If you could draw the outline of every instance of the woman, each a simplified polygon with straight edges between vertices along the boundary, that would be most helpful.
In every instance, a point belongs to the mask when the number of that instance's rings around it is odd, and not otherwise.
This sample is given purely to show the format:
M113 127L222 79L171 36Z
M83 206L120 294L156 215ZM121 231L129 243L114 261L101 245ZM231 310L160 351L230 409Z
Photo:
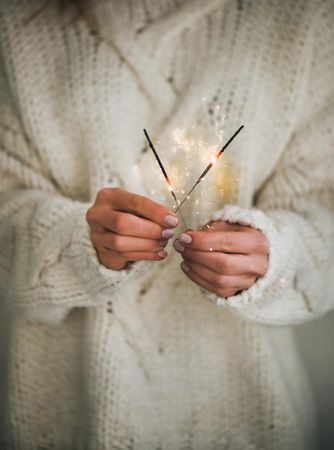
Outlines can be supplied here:
M307 379L293 340L293 325L321 316L333 307L333 209L331 165L333 158L333 6L331 2L282 1L190 0L167 2L101 0L89 3L76 1L60 13L57 2L6 0L1 5L1 232L1 296L13 309L7 397L8 408L3 426L2 448L121 449L305 449L314 446L314 407ZM205 154L190 150L216 138L214 122L224 129L225 141L242 123L246 126L182 211L191 232L178 227L168 257L164 249L179 221L149 152L141 128L148 127L159 147L164 145L166 165L176 170L179 196L204 168ZM175 129L182 130L177 152L169 151Z

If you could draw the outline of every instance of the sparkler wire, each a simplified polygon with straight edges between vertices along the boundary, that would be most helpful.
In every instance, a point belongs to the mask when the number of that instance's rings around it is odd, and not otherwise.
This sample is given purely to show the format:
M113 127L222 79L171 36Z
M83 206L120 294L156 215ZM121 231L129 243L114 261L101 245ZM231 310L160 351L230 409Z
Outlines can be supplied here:
M186 229L188 229L181 211L180 208L180 203L177 198L174 190L170 180L165 169L155 148L145 128L143 131L150 147L162 172L167 183L172 196L177 206L176 211L178 211L180 215L182 221Z
M184 203L189 197L199 183L203 180L205 176L209 171L221 155L234 139L244 127L242 124L239 128L231 137L225 144L222 148L216 155L214 158L214 161L209 163L190 190L181 202L178 202L178 206L175 212L177 212Z

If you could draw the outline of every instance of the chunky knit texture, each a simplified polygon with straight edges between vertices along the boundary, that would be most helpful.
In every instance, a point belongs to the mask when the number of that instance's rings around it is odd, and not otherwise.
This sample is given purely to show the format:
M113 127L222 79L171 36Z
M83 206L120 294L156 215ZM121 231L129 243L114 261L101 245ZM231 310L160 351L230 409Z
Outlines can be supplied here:
M13 311L6 420L0 433L4 449L199 449L305 449L313 446L314 412L309 386L294 343L292 325L323 315L333 307L333 143L334 11L332 2L307 0L207 0L138 0L93 2L99 30L97 35L85 21L72 22L60 17L52 3L37 15L43 0L6 0L1 3L0 132L0 295ZM186 130L188 138L216 139L214 121L223 126L225 139L243 122L247 127L208 177L203 188L185 205L184 213L191 226L198 226L213 217L246 224L264 231L270 242L269 272L248 290L226 300L204 292L185 278L179 267L180 257L171 250L166 262L133 264L128 271L110 271L100 265L90 241L84 214L100 188L117 185L173 206L145 144L142 128L147 126L164 150L166 164L180 170L178 179L185 191L193 179L182 176L186 152L167 152L174 129ZM193 178L205 165L195 151L190 165Z

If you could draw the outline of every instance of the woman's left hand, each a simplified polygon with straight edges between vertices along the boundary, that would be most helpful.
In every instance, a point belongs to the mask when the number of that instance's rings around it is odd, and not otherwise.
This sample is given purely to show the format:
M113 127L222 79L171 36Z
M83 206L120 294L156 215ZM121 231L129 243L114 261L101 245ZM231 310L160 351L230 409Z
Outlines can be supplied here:
M264 276L268 267L268 256L269 246L267 238L259 231L253 228L236 224L231 224L221 221L209 223L202 231L188 231L180 235L174 242L174 247L183 257L181 267L186 276L201 287L223 298L229 297L252 286L258 278Z

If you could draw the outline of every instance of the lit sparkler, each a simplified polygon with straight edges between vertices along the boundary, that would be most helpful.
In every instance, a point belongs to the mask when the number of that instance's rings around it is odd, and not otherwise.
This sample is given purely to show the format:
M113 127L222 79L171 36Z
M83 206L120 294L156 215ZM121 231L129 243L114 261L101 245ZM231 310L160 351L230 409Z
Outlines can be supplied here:
M143 131L151 149L156 159L165 179L169 190L175 202L177 207L176 211L179 211L182 221L186 229L188 229L180 209L180 203L177 198L173 187L165 169L155 148L145 128Z
M222 148L216 155L212 157L211 161L199 177L193 186L181 202L180 204L178 201L178 206L176 210L176 212L178 211L183 204L189 197L199 183L204 180L205 176L217 161L221 155L229 145L244 127L244 125L243 125L239 127L239 128L232 136Z

